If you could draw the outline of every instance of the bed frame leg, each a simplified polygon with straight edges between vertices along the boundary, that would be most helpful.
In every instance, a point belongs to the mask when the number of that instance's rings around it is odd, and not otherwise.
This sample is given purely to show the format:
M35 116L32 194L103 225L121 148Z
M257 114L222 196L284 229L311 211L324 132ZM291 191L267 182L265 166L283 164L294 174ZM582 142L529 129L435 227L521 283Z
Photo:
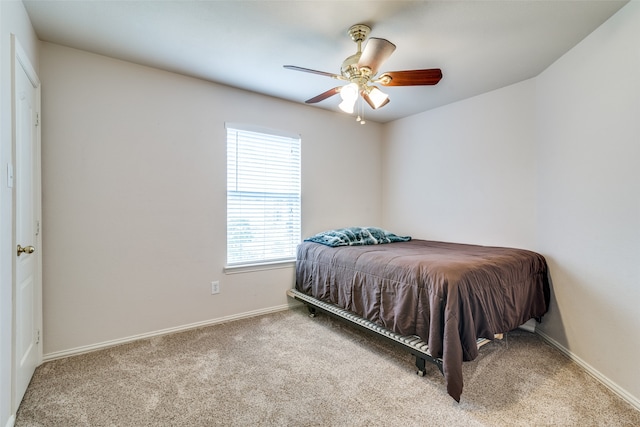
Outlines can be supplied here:
M316 315L316 308L309 305L307 305L307 308L309 312L309 317L314 318Z
M417 375L422 377L425 376L426 370L425 363L425 359L418 356L416 356L416 362L415 362L417 370Z
M426 372L426 359L416 355L416 360L415 364L417 369L417 376L425 376ZM444 375L443 367L443 363L442 359L436 358L428 359L431 361L437 366L442 375Z

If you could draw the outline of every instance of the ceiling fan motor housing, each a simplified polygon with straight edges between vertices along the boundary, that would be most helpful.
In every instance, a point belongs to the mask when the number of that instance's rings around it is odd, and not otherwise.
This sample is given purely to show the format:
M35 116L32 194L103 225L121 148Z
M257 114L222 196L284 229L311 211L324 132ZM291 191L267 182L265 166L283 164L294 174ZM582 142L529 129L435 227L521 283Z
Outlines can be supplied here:
M359 52L350 56L343 61L341 68L341 72L344 77L349 80L359 77L360 71L358 65L359 60L361 56L361 52Z
M369 26L362 24L355 24L347 31L353 41L357 43L357 53L346 58L343 62L341 68L341 74L348 80L358 84L361 86L366 84L371 76L371 70L365 67L358 67L358 63L362 55L361 44L368 36L371 30Z

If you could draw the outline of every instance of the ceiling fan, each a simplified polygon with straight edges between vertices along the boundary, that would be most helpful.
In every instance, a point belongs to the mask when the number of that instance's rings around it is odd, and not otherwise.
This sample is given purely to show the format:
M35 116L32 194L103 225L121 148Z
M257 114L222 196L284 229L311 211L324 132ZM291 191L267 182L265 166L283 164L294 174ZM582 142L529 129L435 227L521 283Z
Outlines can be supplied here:
M384 72L378 76L379 67L386 61L396 48L394 44L385 39L370 37L362 51L362 43L367 37L372 29L368 26L363 24L356 24L351 27L348 32L353 41L357 43L357 52L344 60L340 69L341 75L290 65L283 65L287 69L317 74L349 82L348 84L330 89L319 95L304 101L309 104L317 103L337 94L341 95L342 101L338 107L345 112L352 114L359 94L375 110L389 103L389 97L375 85L394 86L436 85L442 77L441 69L426 69Z

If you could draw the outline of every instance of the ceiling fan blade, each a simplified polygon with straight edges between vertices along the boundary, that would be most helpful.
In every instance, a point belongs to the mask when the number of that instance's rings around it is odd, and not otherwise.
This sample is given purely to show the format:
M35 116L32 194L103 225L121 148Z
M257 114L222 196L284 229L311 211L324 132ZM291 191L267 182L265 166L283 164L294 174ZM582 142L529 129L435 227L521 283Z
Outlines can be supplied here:
M321 75L338 79L343 79L342 76L341 76L331 73L316 70L290 65L284 65L283 67L290 70L306 72Z
M412 70L400 71L386 72L376 79L375 83L379 83L385 86L401 86L424 85L434 85L438 83L442 77L442 73L440 69L424 69L422 70Z
M333 88L326 91L321 94L309 99L304 102L308 104L315 103L316 103L324 100L330 97L339 93L342 87L343 86L338 86L338 87Z
M396 48L394 44L385 39L377 38L369 38L358 62L358 67L368 67L372 72L372 76L376 73L384 61L386 61Z

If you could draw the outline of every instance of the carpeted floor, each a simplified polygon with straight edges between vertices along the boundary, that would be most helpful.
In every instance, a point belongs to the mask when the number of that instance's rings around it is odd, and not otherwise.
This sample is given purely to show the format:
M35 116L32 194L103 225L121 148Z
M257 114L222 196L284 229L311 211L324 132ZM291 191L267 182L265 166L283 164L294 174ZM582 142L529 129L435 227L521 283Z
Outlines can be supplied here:
M622 400L534 334L519 330L509 333L506 342L493 342L482 347L478 359L464 364L465 388L459 405L446 394L443 378L435 366L429 365L426 377L415 376L414 360L411 355L377 338L323 315L310 319L304 307L291 310L141 341L70 358L48 362L38 368L18 412L15 426L323 426L640 426L640 412Z

